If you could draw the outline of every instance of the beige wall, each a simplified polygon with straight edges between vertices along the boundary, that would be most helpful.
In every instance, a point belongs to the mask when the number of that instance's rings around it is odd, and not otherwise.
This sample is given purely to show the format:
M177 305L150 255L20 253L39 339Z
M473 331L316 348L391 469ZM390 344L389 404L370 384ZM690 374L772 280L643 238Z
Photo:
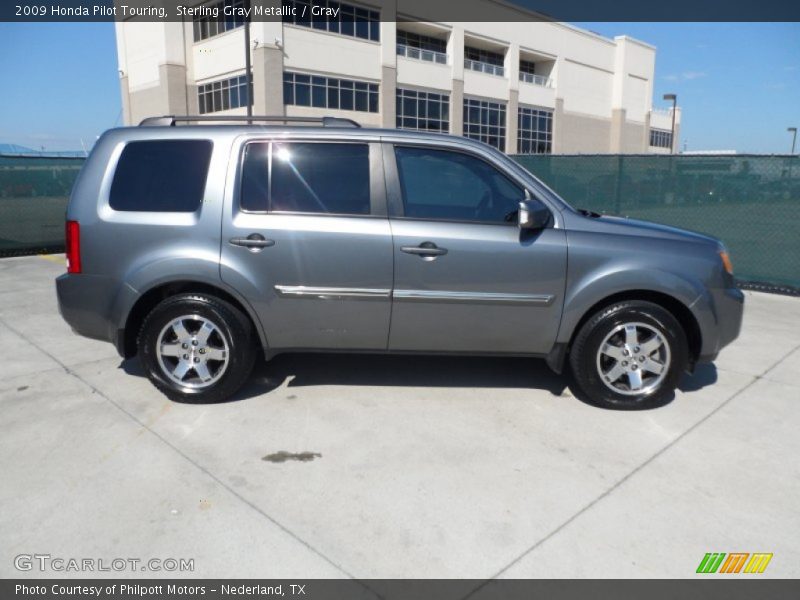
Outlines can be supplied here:
M394 127L396 86L450 93L450 132L459 136L463 130L463 96L468 95L507 103L506 151L515 152L517 144L517 106L522 105L554 110L553 153L627 153L658 152L649 148L649 127L665 128L662 122L671 120L671 115L652 111L652 94L656 48L623 35L611 40L564 23L512 21L507 22L411 24L406 27L447 38L447 65L398 57L395 50L396 23L381 22L381 42L356 39L278 22L255 22L251 24L251 51L254 91L254 114L312 116L330 115L352 118L366 125ZM244 31L240 28L194 43L191 23L122 23L116 24L124 121L131 125L150 115L198 113L197 85L243 74ZM379 114L283 105L282 76L285 69L334 77L345 77L380 84ZM488 75L463 68L465 43L505 52L505 76ZM552 84L545 86L519 80L519 60L521 55L543 67ZM246 114L241 107L220 114Z
M553 153L557 154L562 153L566 154L577 153L610 153L611 125L611 120L594 116L565 111L563 100L557 99L554 114Z

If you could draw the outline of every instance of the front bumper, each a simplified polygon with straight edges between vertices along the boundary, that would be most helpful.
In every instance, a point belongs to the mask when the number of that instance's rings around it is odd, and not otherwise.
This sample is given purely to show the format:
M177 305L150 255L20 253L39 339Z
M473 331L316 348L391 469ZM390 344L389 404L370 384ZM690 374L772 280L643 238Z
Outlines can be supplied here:
M740 335L744 309L744 293L738 288L715 289L710 292L712 303L711 310L714 316L714 321L711 328L707 327L702 331L703 343L702 353L698 358L698 363L705 363L715 360L721 349L735 340Z

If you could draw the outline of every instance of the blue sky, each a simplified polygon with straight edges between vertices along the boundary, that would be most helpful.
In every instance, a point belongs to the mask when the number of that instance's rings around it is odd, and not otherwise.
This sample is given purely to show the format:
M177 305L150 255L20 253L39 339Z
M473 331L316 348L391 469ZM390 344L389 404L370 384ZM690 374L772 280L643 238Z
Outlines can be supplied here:
M681 107L683 124L679 140L682 149L685 141L689 150L736 150L740 152L771 153L788 153L791 148L791 135L785 130L790 126L800 127L800 23L581 23L577 25L609 37L625 34L657 46L654 94L654 107L665 107L670 104L662 100L663 93L676 93Z
M800 126L800 23L580 23L583 27L607 36L626 34L657 46L654 106L667 106L660 98L667 92L677 93L684 111L680 143L690 150L736 150L741 152L786 153L791 147L787 126ZM103 130L121 124L120 102L113 23L0 23L0 81L4 82L0 100L0 141L47 149L81 149L81 140L88 146Z

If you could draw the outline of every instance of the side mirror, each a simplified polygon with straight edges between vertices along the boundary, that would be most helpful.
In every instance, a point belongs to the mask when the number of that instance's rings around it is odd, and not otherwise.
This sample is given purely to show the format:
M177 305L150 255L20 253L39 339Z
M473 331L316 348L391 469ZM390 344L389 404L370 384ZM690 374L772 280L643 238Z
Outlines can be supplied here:
M518 218L518 224L520 229L527 229L531 230L544 229L549 224L551 216L550 212L545 206L531 198L530 194L526 189L525 194L525 199L519 203Z

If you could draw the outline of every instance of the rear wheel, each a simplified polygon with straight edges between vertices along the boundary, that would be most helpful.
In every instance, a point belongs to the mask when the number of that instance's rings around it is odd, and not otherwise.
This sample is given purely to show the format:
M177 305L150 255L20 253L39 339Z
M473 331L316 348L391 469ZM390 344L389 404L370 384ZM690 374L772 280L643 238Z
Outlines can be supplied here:
M645 301L623 301L601 309L582 326L575 339L570 354L570 362L575 381L590 401L600 406L618 409L650 408L662 404L670 399L688 363L688 347L685 333L676 318L661 306Z
M211 403L226 400L240 388L251 372L255 355L252 327L246 316L233 305L213 296L189 294L182 294L163 301L154 308L144 321L139 337L139 349L142 362L150 380L171 399L184 402Z

